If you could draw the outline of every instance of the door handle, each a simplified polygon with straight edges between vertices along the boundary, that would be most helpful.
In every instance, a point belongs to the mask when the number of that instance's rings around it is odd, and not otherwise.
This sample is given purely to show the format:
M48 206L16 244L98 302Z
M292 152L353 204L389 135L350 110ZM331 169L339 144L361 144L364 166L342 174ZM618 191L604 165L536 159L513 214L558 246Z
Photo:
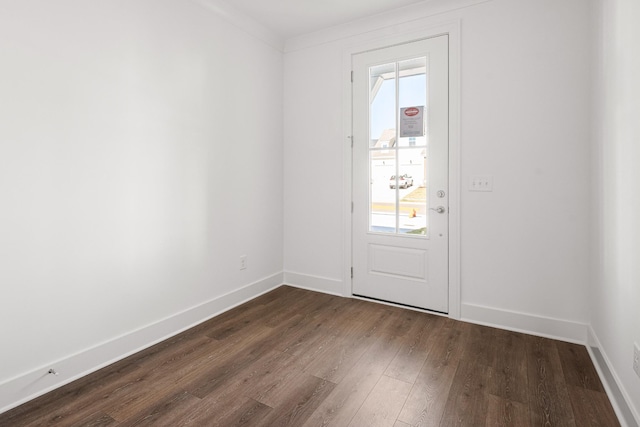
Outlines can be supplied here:
M446 212L446 208L443 206L438 206L435 208L430 208L430 210L433 210L440 214L442 214Z

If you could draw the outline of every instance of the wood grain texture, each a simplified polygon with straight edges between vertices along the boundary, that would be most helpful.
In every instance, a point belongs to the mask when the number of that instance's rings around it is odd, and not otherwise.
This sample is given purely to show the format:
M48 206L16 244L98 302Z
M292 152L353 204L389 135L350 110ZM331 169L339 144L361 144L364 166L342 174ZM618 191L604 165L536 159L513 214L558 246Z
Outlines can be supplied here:
M604 388L599 378L596 370L585 347L576 344L561 342L555 342L561 362L565 379L567 384L580 387L591 390L604 393Z
M618 426L620 425L616 417L610 402L607 397L606 394L581 387L569 385L568 389L575 416L576 425L585 427Z
M167 425L177 425L184 419L186 414L190 413L193 409L201 403L201 399L195 397L184 391L179 392L170 396L147 409L143 407L141 411L130 416L128 420L118 425L122 426L131 427L136 427L154 425L161 422Z
M456 321L439 316L283 286L182 333L43 396L0 415L0 427L49 426L113 427L118 426L333 426L340 427L381 426L396 427L419 426L620 426L585 347Z
M379 336L358 362L310 417L304 425L305 427L316 426L344 426L348 425L377 383L401 347L402 341L394 336Z
M439 330L444 318L414 312L416 319L409 327L409 332L406 340L396 356L387 369L384 375L414 384L427 357L431 343L430 339L435 331Z
M349 427L369 426L370 427L393 427L400 411L413 385L408 383L383 375L349 424Z
M549 339L536 337L527 337L527 355L529 402L531 424L535 426L576 426L570 399L562 368L562 363L555 342Z
M447 319L435 333L426 359L403 408L399 416L399 420L414 426L438 426L442 417L459 363L463 353L466 335L464 325L460 323Z
M487 382L491 374L490 368L470 358L462 358L459 363L450 389L441 420L440 425L453 426L472 426L477 425L477 420L486 420L489 402L488 403Z
M498 396L509 402L519 403L527 405L529 400L527 388L521 385L526 384L528 380L527 373L527 359L525 335L508 331L504 331L495 329L495 340L493 344L494 352L494 357L491 365L493 369L488 385L488 392L493 395Z
M267 427L272 426L283 426L297 427L303 424L331 392L335 386L335 384L319 378L309 375L304 375L300 379L290 390L268 417L264 418L254 425Z
M247 397L239 396L221 401L217 400L213 401L207 398L202 400L202 404L198 406L184 418L180 420L175 424L166 424L162 423L161 425L198 427L202 426L213 427L224 427L239 426L256 425L267 416L270 414L273 409L261 403Z
M107 415L103 413L99 413L90 416L74 424L72 427L107 427L114 426L118 425L117 421Z
M512 401L495 395L488 395L488 401L487 416L485 426L513 427L528 426L530 417L528 405L516 401Z

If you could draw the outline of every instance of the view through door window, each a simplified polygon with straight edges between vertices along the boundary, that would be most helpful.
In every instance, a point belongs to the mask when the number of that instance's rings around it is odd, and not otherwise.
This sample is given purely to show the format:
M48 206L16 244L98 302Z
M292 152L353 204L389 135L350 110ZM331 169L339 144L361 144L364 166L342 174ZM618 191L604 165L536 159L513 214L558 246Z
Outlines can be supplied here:
M369 67L370 84L369 89L369 176L370 180L369 227L370 232L401 234L421 236L428 236L427 196L428 192L428 150L427 57L421 57L412 59Z

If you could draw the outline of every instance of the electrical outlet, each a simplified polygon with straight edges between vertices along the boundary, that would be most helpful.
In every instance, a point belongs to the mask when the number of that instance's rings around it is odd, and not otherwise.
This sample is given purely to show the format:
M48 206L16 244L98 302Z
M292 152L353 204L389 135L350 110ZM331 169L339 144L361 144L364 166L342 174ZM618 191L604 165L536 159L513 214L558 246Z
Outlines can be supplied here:
M636 342L634 345L634 355L633 368L638 377L640 377L640 348Z
M242 255L241 257L240 255L240 270L246 269L247 267L247 257L246 255Z

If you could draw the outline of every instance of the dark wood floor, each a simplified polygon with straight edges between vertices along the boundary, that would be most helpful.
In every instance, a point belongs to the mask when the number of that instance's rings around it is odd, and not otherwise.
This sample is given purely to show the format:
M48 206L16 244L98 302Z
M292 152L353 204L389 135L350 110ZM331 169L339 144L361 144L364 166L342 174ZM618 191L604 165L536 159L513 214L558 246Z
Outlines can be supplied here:
M446 318L358 300L336 297L283 286L177 336L28 403L0 415L0 426L187 426L391 426L615 426L619 424L584 346L454 321Z

